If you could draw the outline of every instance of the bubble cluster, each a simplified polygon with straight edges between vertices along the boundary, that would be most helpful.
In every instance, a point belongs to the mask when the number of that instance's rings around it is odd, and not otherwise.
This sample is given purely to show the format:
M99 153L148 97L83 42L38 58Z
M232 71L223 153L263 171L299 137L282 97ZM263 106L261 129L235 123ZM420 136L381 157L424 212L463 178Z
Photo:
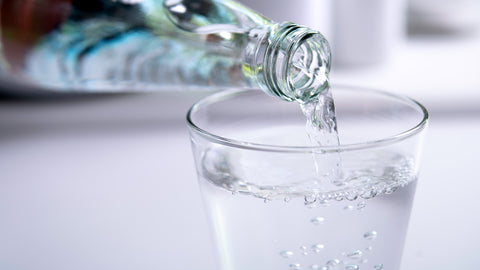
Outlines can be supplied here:
M369 240L375 240L377 236L377 232L373 230L368 232L367 232L363 235L364 239Z
M353 201L357 199L358 198L358 194L357 191L353 190L352 190L345 192L345 198L350 201Z
M299 270L301 269L301 265L297 263L293 263L289 265L290 269L293 270Z
M282 251L279 253L281 257L285 258L289 258L293 256L295 254L291 251L285 250L286 251Z
M416 178L411 167L406 168L402 168L395 166L397 173L389 173L395 178L386 178L373 175L364 176L362 181L368 184L357 185L358 183L345 181L346 183L338 187L340 190L324 191L318 191L307 193L303 192L302 188L294 187L259 186L252 183L248 183L241 181L226 173L222 174L222 180L214 181L214 184L219 185L228 190L234 195L240 194L249 195L262 199L267 203L272 200L280 199L287 203L291 201L294 197L303 197L305 206L309 208L316 208L329 205L331 201L355 201L359 199L367 200L383 194L389 194L393 193ZM305 189L311 189L311 187L305 187ZM412 166L412 164L407 165Z
M324 249L325 246L322 244L316 244L311 247L314 252L316 253L320 253L321 250Z
M367 203L364 201L362 201L358 203L357 206L357 210L362 210L366 207Z
M325 218L323 217L316 217L311 219L311 223L315 225L319 225L324 224L325 220Z
M322 194L311 193L304 196L304 204L309 208L317 208L321 206L327 206L332 198L332 195L328 193Z
M351 259L360 259L362 257L363 253L363 252L359 250L356 250L346 254L346 256L350 258Z
M300 246L301 254L305 256L308 255L307 248L306 246Z
M328 261L327 261L326 265L327 269L331 269L334 268L342 262L338 259L333 259Z
M316 202L316 198L315 194L308 194L304 196L305 205L311 205L315 203Z

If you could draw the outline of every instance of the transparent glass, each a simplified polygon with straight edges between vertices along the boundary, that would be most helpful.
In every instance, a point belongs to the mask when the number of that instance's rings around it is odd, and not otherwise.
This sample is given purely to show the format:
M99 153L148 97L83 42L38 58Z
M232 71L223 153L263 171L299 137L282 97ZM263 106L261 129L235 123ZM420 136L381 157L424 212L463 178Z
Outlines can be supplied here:
M231 90L212 95L194 105L188 113L187 119L200 186L216 245L221 270L290 269L378 269L398 270L420 166L419 159L423 135L427 124L428 114L425 108L414 100L380 91L339 86L333 86L332 91L336 106L340 145L335 147L311 146L305 128L305 119L298 105L271 98L256 90ZM343 185L332 185L318 179L318 168L314 165L319 158L341 160ZM320 163L320 170L329 171L332 162Z

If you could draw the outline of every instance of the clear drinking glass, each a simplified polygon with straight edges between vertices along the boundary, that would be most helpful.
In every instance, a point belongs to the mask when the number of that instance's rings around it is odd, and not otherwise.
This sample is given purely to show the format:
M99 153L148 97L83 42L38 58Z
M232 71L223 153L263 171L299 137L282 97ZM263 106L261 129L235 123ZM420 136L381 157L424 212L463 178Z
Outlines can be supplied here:
M375 90L336 86L332 90L336 107L340 145L336 147L313 146L306 133L306 120L298 103L283 101L266 96L263 92L254 90L228 90L208 97L193 106L187 116L194 156L201 190L216 244L218 260L222 270L313 269L333 270L378 269L397 270L399 266L419 169L419 157L423 134L427 125L428 113L422 105L409 98ZM342 172L341 183L333 184L317 175L330 170L329 166L339 166Z

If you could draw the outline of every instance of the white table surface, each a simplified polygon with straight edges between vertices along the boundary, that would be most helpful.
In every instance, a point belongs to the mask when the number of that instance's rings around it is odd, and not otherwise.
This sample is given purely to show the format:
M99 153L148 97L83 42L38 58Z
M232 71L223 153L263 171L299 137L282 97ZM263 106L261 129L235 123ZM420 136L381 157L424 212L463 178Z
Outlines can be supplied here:
M79 99L0 101L0 270L84 270L215 269L207 225L198 190L186 125L183 118L188 107L203 94L141 94ZM430 127L425 140L422 171L413 209L403 262L402 270L423 270L478 269L480 245L480 171L477 167L480 135L480 76L473 74L479 62L460 53L471 67L465 69L470 75L462 73L463 83L458 82L459 102L451 106L449 91L453 83L441 84L431 72L424 77L418 73L423 67L414 66L416 82L404 82L402 86L393 74L389 79L377 75L381 73L389 74L401 64L395 61L390 68L365 71L361 74L343 71L333 75L337 81L393 89L416 97L431 109ZM418 57L440 63L441 55L428 53L429 46L416 43L405 53L412 59ZM417 96L414 88L415 84L419 86ZM474 53L476 48L466 46Z
M214 269L214 262L208 230L198 190L186 127L183 121L184 112L192 100L177 102L176 110L166 118L162 106L172 106L160 95L139 95L96 100L66 101L33 105L28 102L1 105L2 124L0 138L0 269L12 270L103 269ZM461 121L459 117L437 118L433 114L425 142L422 171L414 205L404 259L403 269L415 270L434 269L475 269L479 262L480 218L479 214L480 200L480 172L477 168L478 139L480 135L480 115L472 115Z

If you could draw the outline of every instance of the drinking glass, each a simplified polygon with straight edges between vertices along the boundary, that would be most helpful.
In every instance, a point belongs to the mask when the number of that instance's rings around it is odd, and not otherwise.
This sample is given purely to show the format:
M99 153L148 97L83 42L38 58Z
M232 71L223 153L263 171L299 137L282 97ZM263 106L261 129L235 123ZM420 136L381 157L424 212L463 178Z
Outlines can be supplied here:
M200 101L189 110L187 119L199 183L214 240L220 269L225 270L312 269L329 270L382 269L395 270L399 268L420 166L419 161L423 135L427 125L428 113L422 105L410 98L382 91L344 86L333 86L331 90L334 98L340 144L336 146L320 146L312 144L306 132L306 120L298 103L281 101L254 89L236 89L219 92ZM340 175L329 175L333 165L340 169Z

